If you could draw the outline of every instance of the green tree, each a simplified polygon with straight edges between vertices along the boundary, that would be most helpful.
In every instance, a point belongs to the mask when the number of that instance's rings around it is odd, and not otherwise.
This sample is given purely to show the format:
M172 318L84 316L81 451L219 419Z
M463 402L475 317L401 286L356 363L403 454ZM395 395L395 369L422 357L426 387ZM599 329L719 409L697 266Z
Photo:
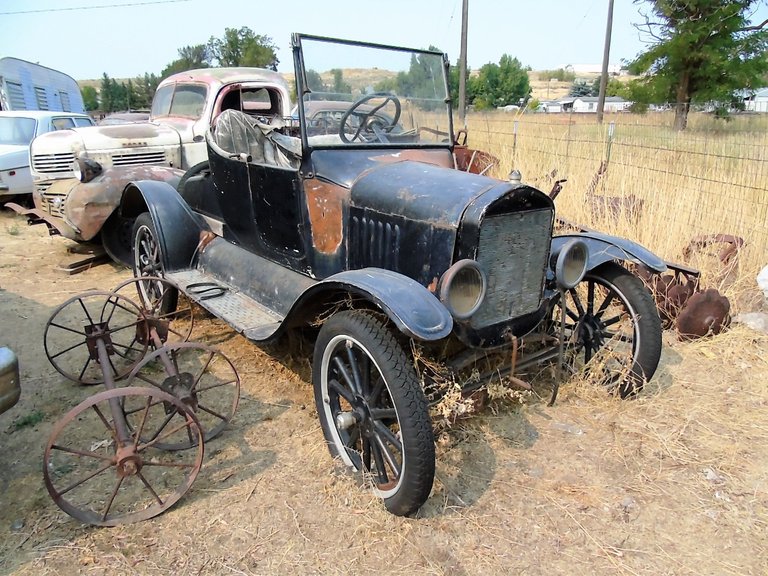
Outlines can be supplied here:
M511 104L519 105L527 101L530 96L531 90L528 77L528 70L522 66L518 59L505 54L500 58L499 64L489 63L480 68L478 75L470 80L470 87L469 91L472 96L472 101L476 108L480 109L505 106Z
M176 73L188 70L211 67L211 57L207 44L200 44L192 46L186 46L178 49L178 58L166 66L161 73L161 79Z
M103 112L111 112L117 110L118 101L120 96L118 93L119 89L115 80L111 78L104 72L101 81L99 94L100 98L100 107Z
M650 13L644 13L645 23L636 26L649 36L651 46L630 65L633 72L648 74L644 82L647 86L649 95L666 95L666 101L675 102L675 130L685 130L691 103L730 102L737 90L756 87L762 82L761 78L768 70L768 33L765 29L768 20L754 26L749 26L749 17L761 0L634 0L638 4L650 4Z
M343 80L343 71L340 69L331 69L330 71L333 76L333 85L331 91L338 94L351 94L352 90L351 85Z
M98 95L95 87L91 86L84 86L81 90L81 94L83 99L84 105L86 111L91 111L99 109Z
M276 70L279 62L276 53L276 47L269 36L255 34L249 27L241 27L240 29L232 28L226 28L224 34L221 38L211 37L207 44L207 49L211 59L216 61L219 66L249 66L265 68Z
M589 83L582 79L578 79L573 82L569 91L568 95L572 97L589 97L598 95L594 91L594 83ZM598 85L599 90L599 79L597 79Z
M439 98L441 107L445 96L445 88L443 72L443 62L442 57L431 54L412 54L408 72L401 71L394 77L378 82L374 88L378 92L393 91L400 95L406 95L410 98L421 99L419 106L425 109L433 109L436 105L435 100ZM430 46L429 51L440 52L435 46Z
M134 109L150 109L154 95L161 78L154 74L145 73L143 76L136 77L133 81L134 91L131 104Z

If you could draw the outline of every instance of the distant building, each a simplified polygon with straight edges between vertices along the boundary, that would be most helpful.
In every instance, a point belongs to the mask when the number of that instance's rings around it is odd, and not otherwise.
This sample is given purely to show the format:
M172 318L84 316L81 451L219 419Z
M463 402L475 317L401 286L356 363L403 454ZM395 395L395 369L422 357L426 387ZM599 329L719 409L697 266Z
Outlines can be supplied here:
M571 72L577 75L580 74L602 74L602 64L569 64L563 67L566 71ZM621 72L621 64L608 64L608 74L615 75L619 75Z
M768 86L751 92L744 96L745 111L760 112L764 113L768 112Z
M598 97L577 97L560 100L564 112L585 113L597 113ZM604 112L612 113L613 112L621 112L627 110L633 103L620 97L605 97Z
M559 113L563 111L563 106L561 102L552 100L547 100L540 103L539 109L547 113Z

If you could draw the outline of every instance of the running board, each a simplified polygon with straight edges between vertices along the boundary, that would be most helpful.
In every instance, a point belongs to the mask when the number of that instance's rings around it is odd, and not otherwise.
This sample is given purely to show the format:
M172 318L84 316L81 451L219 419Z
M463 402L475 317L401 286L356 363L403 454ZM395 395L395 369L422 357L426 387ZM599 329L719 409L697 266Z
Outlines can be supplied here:
M166 273L165 277L176 284L188 298L229 324L248 339L259 341L267 340L275 334L282 324L284 317L276 312L266 307L234 287L223 282L218 278L195 269Z

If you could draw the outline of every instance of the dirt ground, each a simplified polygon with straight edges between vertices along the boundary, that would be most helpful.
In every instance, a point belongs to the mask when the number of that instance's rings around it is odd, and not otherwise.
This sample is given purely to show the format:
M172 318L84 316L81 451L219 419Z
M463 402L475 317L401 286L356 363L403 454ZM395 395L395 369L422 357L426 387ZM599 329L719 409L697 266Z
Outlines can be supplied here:
M0 213L0 345L10 345L20 357L23 391L20 403L0 417L0 573L5 574L545 574L768 574L768 337L741 326L712 339L682 344L666 333L662 365L651 385L634 401L620 401L577 381L564 384L555 407L547 407L548 390L538 387L524 403L499 402L437 434L437 479L430 499L414 519L390 516L363 483L337 469L326 450L313 404L308 357L255 346L210 317L196 323L193 339L218 346L232 359L242 378L242 397L236 417L224 433L207 444L203 468L189 492L165 514L138 524L101 529L81 524L61 511L48 496L41 475L44 446L54 424L72 407L100 388L82 387L67 381L50 366L43 349L43 327L55 307L74 294L91 288L110 289L130 273L108 263L71 277L56 269L71 243L4 211Z

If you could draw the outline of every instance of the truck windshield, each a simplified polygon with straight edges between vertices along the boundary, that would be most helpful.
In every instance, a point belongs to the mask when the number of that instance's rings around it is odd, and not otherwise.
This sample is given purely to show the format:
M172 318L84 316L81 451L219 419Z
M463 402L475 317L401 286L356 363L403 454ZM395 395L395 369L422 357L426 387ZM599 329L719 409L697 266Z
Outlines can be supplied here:
M354 43L345 43L328 39L301 37L304 87L300 103L304 108L305 126L309 144L315 146L402 146L450 144L451 139L451 119L442 53L433 51L393 48Z
M0 144L7 145L28 145L35 136L36 124L36 120L32 118L20 117L0 117Z
M167 116L175 116L198 119L202 116L206 100L207 86L199 84L175 84L162 87L156 91L153 101L151 115L152 119Z

